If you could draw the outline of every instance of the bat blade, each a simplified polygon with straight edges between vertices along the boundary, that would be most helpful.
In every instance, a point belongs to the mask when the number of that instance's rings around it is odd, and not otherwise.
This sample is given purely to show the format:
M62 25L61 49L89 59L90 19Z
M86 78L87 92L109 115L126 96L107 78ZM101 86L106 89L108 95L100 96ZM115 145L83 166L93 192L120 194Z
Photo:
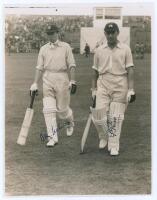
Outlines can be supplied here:
M25 145L28 134L31 124L34 112L35 111L31 108L27 108L24 119L22 125L17 141L17 144L21 145Z
M84 152L84 148L86 141L89 131L92 119L92 115L90 112L85 128L82 136L81 143L81 152L79 153L83 153Z

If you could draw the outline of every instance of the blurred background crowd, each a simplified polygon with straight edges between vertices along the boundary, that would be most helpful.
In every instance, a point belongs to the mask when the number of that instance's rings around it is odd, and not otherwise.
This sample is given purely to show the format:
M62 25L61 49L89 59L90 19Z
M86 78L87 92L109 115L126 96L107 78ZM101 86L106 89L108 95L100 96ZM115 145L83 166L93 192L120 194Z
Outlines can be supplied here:
M18 53L25 53L34 52L34 51L38 52L41 46L47 42L47 38L45 32L47 26L52 23L56 23L59 28L60 28L60 32L59 36L61 40L68 42L72 47L75 52L79 53L80 41L80 27L93 27L93 16L49 16L27 15L7 15L5 19L5 43L6 51ZM123 26L130 27L130 44L133 54L136 50L137 43L142 43L144 46L144 51L150 53L151 49L151 18L148 16L123 16Z
M5 24L5 37L6 47L11 48L11 51L19 53L20 52L30 52L34 50L38 51L41 46L47 42L46 33L45 35L45 30L48 25L55 22L60 29L60 39L63 40L63 38L68 41L67 42L71 43L73 41L70 41L76 39L80 31L81 26L82 27L92 27L92 17L88 16L25 16L9 15L6 17Z

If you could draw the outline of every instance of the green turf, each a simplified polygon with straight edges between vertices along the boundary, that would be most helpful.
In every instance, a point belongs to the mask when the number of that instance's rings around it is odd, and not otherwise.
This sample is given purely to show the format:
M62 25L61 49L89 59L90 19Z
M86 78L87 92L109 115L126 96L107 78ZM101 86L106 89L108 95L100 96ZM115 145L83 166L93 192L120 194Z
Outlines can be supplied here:
M90 93L91 73L91 69L93 57L87 58L81 55L75 55L77 66L77 79L78 87L77 94L71 97L71 106L73 109L76 122L74 135L70 138L66 136L64 128L59 134L59 144L53 148L49 149L45 147L45 143L41 143L39 134L46 131L42 111L42 93L41 89L39 95L36 99L34 107L34 116L26 146L22 147L16 144L16 142L27 106L29 102L29 88L33 80L35 69L37 54L13 54L10 56L6 56L6 108L5 163L5 189L6 195L90 195L127 194L151 194L151 107L150 103L151 89L151 72L150 55L146 55L145 60L134 60L136 68L135 73L135 87L137 95L137 101L129 106L126 114L121 136L121 142L120 155L117 157L110 157L107 150L98 151L98 139L96 131L92 124L85 148L87 154L79 155L81 138L89 112L89 108L91 101Z

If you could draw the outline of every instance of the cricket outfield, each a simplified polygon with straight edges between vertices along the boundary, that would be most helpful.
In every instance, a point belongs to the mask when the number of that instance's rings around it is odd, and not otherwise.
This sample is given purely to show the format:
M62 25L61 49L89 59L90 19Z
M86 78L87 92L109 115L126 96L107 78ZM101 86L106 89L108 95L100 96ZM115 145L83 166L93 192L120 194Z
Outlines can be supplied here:
M75 129L74 133L71 137L67 137L64 128L59 133L59 144L52 148L46 148L45 143L40 141L40 134L46 132L42 108L42 86L40 85L39 95L36 97L34 105L34 115L26 145L22 146L17 145L16 142L21 126L27 106L29 105L29 88L33 81L37 57L37 53L25 54L16 54L6 55L5 78L6 83L5 88L6 95L5 122L5 193L10 196L27 195L99 195L120 194L124 195L139 194L151 194L151 59L151 54L146 54L143 60L133 60L136 67L135 74L135 87L137 98L135 103L130 104L126 113L121 136L120 156L114 157L110 157L106 149L100 151L98 148L98 137L94 125L91 126L85 147L86 154L80 155L80 145L83 132L89 113L89 108L91 104L91 68L93 60L93 56L86 58L82 55L74 54L77 65L77 74L76 78L78 87L77 93L71 97L71 106L74 112L75 121Z

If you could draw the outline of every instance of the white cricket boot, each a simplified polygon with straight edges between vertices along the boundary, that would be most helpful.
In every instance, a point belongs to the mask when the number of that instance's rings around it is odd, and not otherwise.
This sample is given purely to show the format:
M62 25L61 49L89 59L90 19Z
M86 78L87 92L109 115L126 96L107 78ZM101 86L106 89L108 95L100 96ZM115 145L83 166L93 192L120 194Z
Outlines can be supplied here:
M110 153L111 156L115 156L119 155L119 152L117 148L111 148Z
M68 109L62 111L58 111L58 114L59 118L64 120L64 124L66 129L66 132L67 136L71 136L73 133L74 128L72 127L74 127L73 116L72 110L70 108L66 108Z
M58 142L58 136L57 132L53 134L53 139L56 145Z
M72 136L74 128L72 127L74 126L70 126L68 127L67 128L67 136Z
M66 133L68 137L71 136L72 136L74 129L74 122L72 121L73 119L72 117L69 121L65 122L66 124Z
M106 147L107 143L108 142L104 139L100 139L99 145L99 149L104 149Z
M54 141L53 137L50 137L48 143L45 145L48 147L53 147L55 145L55 141Z

